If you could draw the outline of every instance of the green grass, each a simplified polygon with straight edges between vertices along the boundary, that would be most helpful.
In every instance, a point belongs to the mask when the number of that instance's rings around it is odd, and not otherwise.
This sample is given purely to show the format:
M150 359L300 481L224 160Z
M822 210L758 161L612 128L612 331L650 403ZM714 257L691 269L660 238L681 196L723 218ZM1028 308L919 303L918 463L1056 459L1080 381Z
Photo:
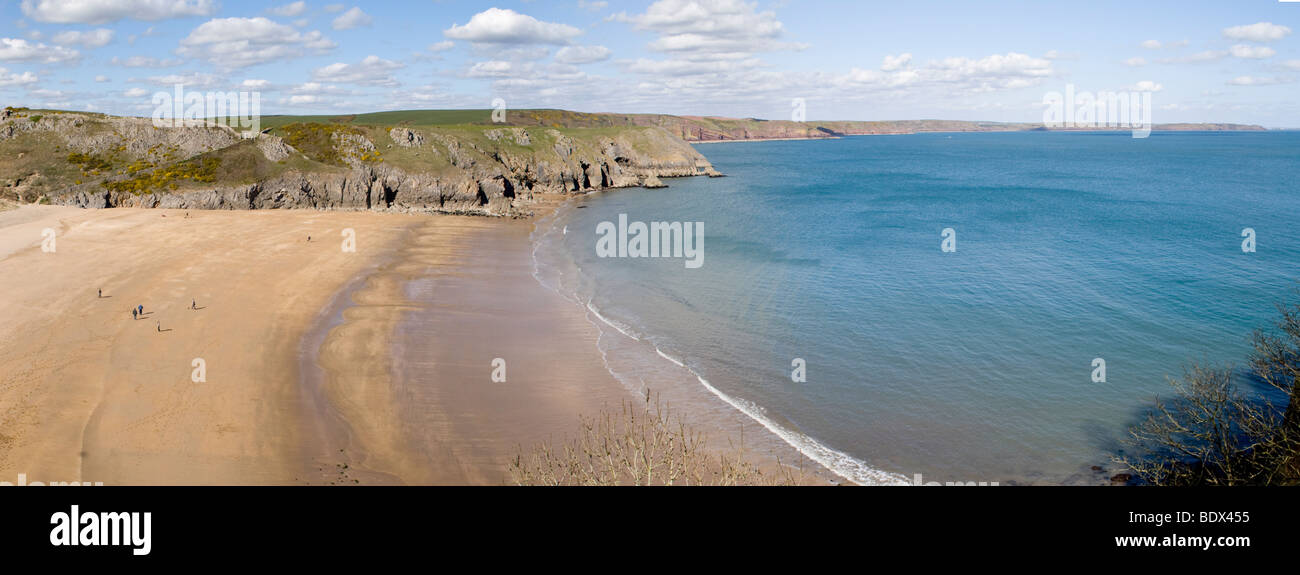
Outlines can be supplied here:
M25 183L27 190L21 200L28 203L41 195L48 195L56 191L75 184L84 178L81 167L67 161L68 150L61 148L61 138L50 133L33 132L20 134L0 143L0 187L0 197L19 199L15 188L10 184ZM39 173L40 178L33 177Z

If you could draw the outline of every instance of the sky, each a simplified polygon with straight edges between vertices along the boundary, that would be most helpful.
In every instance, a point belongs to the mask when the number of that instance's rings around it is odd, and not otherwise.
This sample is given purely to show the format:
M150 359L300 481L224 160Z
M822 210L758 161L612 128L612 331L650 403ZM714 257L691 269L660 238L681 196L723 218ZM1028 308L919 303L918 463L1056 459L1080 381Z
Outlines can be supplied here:
M1152 122L1234 122L1300 129L1300 1L1259 0L1114 2L940 1L585 0L476 2L423 0L352 2L205 0L0 0L0 104L149 116L159 91L257 92L262 114L341 114L403 109L489 108L498 97L509 108L558 108L588 112L654 113L788 119L798 99L808 121L938 119L1042 122L1045 96L1053 92L1152 92Z

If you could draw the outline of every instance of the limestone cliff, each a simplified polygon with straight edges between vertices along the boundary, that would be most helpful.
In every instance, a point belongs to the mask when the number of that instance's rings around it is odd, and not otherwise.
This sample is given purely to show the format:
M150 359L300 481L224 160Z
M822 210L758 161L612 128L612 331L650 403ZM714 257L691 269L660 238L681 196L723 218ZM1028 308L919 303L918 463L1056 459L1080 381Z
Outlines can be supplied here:
M308 122L283 123L253 139L243 139L232 129L216 125L158 128L149 120L67 112L42 112L8 109L0 122L0 150L8 160L0 164L0 196L23 202L40 201L91 208L126 207L201 209L353 209L463 213L516 216L529 214L537 193L579 193L620 187L663 187L660 178L718 174L706 158L682 140L659 127L629 127L614 129L495 126L491 124L444 126L387 126Z

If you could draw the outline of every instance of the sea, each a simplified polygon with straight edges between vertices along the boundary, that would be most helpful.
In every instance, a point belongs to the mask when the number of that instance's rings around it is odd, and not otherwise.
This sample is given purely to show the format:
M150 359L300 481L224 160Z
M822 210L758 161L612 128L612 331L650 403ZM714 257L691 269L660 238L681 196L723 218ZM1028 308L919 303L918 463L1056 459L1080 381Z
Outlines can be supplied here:
M581 196L537 224L533 236L535 280L589 310L611 373L632 388L657 379L698 386L843 478L862 484L930 482L1073 483L1125 451L1125 433L1192 363L1244 369L1253 331L1271 325L1280 304L1300 302L1300 132L1266 132L1156 132L1141 140L1125 132L946 133L696 145L726 178L672 178L667 189L623 189ZM628 222L698 223L699 267L689 267L685 257L616 257L597 249L621 215Z

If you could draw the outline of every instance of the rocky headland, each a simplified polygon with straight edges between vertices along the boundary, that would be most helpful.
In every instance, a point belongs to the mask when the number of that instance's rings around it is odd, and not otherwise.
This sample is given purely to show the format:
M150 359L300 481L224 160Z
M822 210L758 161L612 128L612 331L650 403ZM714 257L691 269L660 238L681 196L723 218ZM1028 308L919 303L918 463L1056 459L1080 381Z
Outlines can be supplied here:
M213 124L156 128L149 119L8 108L0 119L0 197L23 203L37 202L92 208L125 207L192 209L350 209L518 216L531 214L535 194L568 194L627 187L664 187L661 178L719 174L704 156L682 140L660 127L628 127L617 129L500 126L495 124L441 126L353 124L309 121L282 123L252 138L242 138L234 128Z

